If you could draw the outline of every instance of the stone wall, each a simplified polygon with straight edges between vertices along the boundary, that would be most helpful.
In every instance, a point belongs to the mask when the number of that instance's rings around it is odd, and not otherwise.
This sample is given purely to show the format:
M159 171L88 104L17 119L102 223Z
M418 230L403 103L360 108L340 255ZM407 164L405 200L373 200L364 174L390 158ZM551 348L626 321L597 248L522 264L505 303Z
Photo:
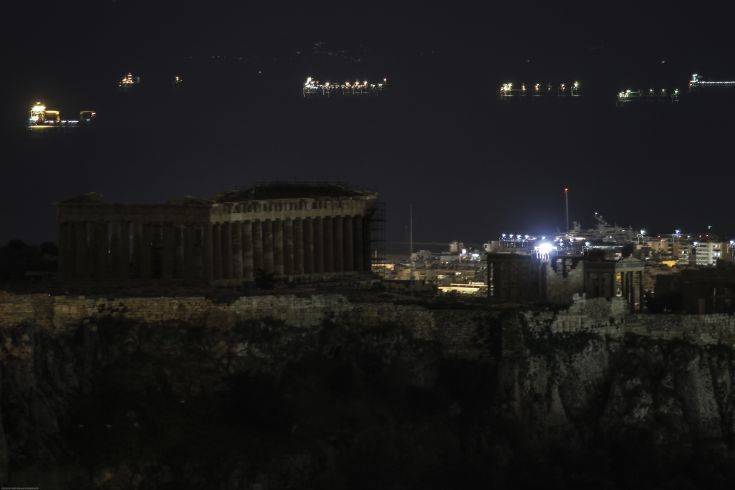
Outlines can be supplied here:
M371 326L394 324L409 328L417 338L440 340L451 351L471 358L479 351L475 348L480 332L479 326L490 326L499 315L496 311L484 309L466 309L436 310L414 305L401 305L388 302L351 302L340 294L325 294L308 296L274 295L241 297L231 303L219 303L203 297L172 297L90 298L82 296L14 295L0 292L0 329L25 324L56 330L72 328L84 320L108 316L118 316L152 325L171 323L199 324L212 328L230 328L239 321L275 319L296 327L314 327L331 318L346 325L352 323ZM724 344L735 346L735 317L728 315L629 315L623 299L581 299L565 310L526 311L523 315L526 326L533 332L561 335L582 332L617 338L630 334L665 340L681 339L700 345Z

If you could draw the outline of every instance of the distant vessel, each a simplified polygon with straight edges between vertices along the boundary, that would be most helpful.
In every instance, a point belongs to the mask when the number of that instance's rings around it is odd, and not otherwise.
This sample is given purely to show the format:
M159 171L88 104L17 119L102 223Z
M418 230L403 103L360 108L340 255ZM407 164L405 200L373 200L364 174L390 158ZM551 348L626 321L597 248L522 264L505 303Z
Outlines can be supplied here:
M318 96L349 95L379 95L388 85L388 81L385 77L379 82L365 80L361 81L357 80L353 82L347 81L342 83L321 82L309 76L305 81L303 87L303 97Z
M123 91L127 91L133 88L141 83L141 76L135 76L130 72L123 76L118 83L118 88Z
M672 89L664 88L655 89L654 87L647 89L628 89L618 92L617 97L617 105L620 106L632 103L649 103L653 102L676 103L679 101L680 90L677 88Z
M694 73L689 83L689 87L690 91L694 91L700 88L731 88L735 87L735 81L717 81L703 80L699 74Z
M79 119L75 120L67 120L61 119L61 114L59 110L48 109L44 103L38 101L31 107L28 122L28 129L37 129L67 127L75 127L80 125L91 125L96 117L96 112L89 110L80 111Z
M563 82L556 84L545 82L537 82L533 84L528 84L524 82L517 84L510 82L502 83L499 89L499 97L503 100L510 100L522 98L536 99L546 97L561 97L559 98L571 97L576 98L582 96L582 88L580 80L571 82Z

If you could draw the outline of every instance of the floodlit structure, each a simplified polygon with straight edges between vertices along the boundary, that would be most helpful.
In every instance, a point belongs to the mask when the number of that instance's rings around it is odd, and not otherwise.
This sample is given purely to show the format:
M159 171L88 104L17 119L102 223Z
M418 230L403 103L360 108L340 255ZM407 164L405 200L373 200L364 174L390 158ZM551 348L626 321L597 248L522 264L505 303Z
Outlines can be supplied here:
M376 193L351 189L341 184L323 183L294 184L271 183L221 194L212 199L187 199L160 204L113 204L103 202L97 194L63 201L58 204L59 248L59 268L61 280L70 283L109 282L122 283L193 283L228 286L254 281L258 274L289 280L306 280L371 271L371 258L376 256L373 236L379 211Z
M382 81L355 80L354 82L346 81L343 83L321 82L309 76L304 83L303 88L303 93L304 97L315 96L350 95L376 95L382 93L385 88L387 88L388 82L387 78L383 78Z

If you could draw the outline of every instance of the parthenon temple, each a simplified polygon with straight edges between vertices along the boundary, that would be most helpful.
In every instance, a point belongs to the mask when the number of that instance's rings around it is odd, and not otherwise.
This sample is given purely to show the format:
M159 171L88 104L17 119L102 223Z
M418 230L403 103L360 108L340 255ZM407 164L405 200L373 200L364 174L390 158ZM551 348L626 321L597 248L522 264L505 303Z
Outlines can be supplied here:
M377 193L352 189L340 184L292 184L272 183L220 194L211 199L186 199L159 204L106 204L96 193L58 202L60 278L67 282L119 281L128 282L179 281L227 286L253 281L258 273L271 274L276 278L297 280L367 272L371 266L371 232L377 201Z

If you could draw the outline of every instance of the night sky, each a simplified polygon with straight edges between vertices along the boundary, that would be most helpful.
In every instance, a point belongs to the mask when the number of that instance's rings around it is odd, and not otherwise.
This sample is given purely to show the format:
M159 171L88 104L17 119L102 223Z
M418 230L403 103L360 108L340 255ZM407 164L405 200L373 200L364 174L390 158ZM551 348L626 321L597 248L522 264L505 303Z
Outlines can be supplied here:
M56 238L54 201L90 191L100 191L109 202L159 202L186 195L208 197L217 192L269 180L335 180L378 191L388 207L388 239L404 240L410 202L414 205L415 237L421 241L488 241L502 232L553 233L563 226L562 186L570 185L571 218L592 226L592 212L599 211L613 222L667 233L678 227L695 233L710 225L726 239L735 234L732 218L733 149L735 95L687 97L686 86L692 71L713 79L735 79L730 13L723 5L701 3L681 11L671 2L632 7L612 2L587 2L585 8L566 1L557 8L535 6L533 2L496 4L396 7L391 2L350 4L307 3L269 8L249 2L160 2L100 1L92 2L35 2L4 17L15 24L4 30L6 102L2 117L2 178L0 182L0 242L17 237L33 243ZM502 81L574 81L583 81L583 100L540 104L508 104L497 100L497 88ZM73 118L82 109L95 109L99 116L95 129L32 139L24 127L29 107L37 99ZM307 75L333 80L390 78L391 91L380 98L304 100L300 87ZM681 104L615 108L615 94L626 87L680 87L684 93ZM144 77L139 91L117 93L116 80L130 70ZM177 73L184 77L185 87L173 91L170 80Z

